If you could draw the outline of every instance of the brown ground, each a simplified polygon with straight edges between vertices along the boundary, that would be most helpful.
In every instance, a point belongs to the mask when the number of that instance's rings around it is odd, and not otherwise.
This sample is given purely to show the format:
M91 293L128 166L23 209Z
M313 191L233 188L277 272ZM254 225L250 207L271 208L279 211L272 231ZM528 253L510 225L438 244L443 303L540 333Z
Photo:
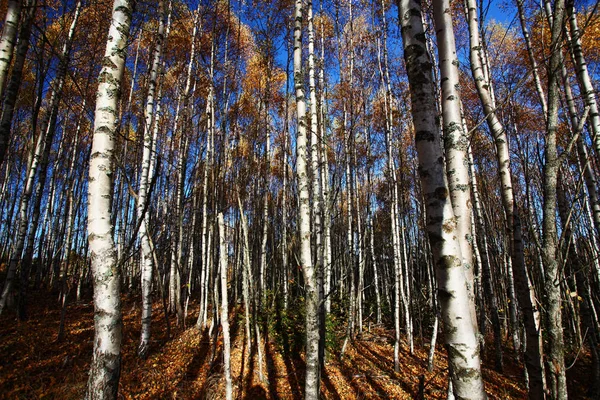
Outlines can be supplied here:
M18 323L12 311L5 312L0 319L0 398L23 399L79 399L83 396L92 349L93 327L93 307L90 301L68 305L65 341L56 341L60 316L60 308L55 295L37 294L37 300L30 302L30 321ZM139 301L124 297L124 339L120 399L221 399L223 391L221 341L214 347L206 331L202 335L194 327L186 329L174 326L171 340L167 340L164 319L160 303L156 301L153 325L154 339L149 358L143 362L135 356L140 324ZM405 345L401 352L401 373L393 372L393 332L374 327L350 345L341 360L337 350L329 354L326 370L322 380L323 397L329 399L410 399L419 397L419 377L424 376L426 399L444 399L446 384L446 361L442 349L437 352L434 372L427 372L427 347L415 345L415 355L410 355ZM245 345L243 319L234 317L232 321L232 369L235 399L302 399L304 370L302 355L295 353L284 354L274 339L267 339L263 349L263 359L266 366L265 381L261 383L258 377L257 355L249 352ZM484 376L489 397L495 399L526 398L521 369L511 355L507 353L504 375L487 368L494 363L485 359ZM580 354L576 365L569 371L571 398L582 398L588 371L587 359ZM188 325L194 325L195 317L193 311L188 319ZM253 359L250 367L249 356Z

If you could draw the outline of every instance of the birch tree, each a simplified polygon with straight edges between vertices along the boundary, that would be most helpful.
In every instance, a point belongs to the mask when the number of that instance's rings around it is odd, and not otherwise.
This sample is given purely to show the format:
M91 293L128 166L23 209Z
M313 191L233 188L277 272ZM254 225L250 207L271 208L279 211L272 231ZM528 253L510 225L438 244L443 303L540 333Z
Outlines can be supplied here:
M142 283L142 326L138 354L142 358L146 358L150 336L150 328L152 312L152 300L151 296L152 278L154 268L153 257L148 230L147 205L152 177L150 173L152 161L157 156L153 151L153 125L158 123L155 108L157 81L161 64L162 51L165 31L165 12L164 1L160 0L159 5L159 23L152 60L152 66L150 71L148 92L146 102L144 131L143 136L143 151L137 209L137 217L140 221L139 234L142 252L142 265L141 269Z
M427 231L433 254L438 286L438 298L441 306L445 340L448 348L452 385L456 398L473 399L485 399L478 344L474 324L464 322L472 322L462 253L459 241L464 238L458 233L443 161L440 128L436 121L435 91L432 79L432 61L426 46L420 4L412 0L398 0L399 16L401 26L405 60L409 82L411 98L411 106L419 164L419 172L427 214Z
M525 362L529 379L529 392L530 398L543 398L545 389L544 374L542 362L542 345L539 312L535 303L535 293L530 281L525 263L524 248L519 211L515 203L513 188L508 136L502 123L496 114L496 106L493 94L493 83L486 75L483 63L484 48L481 42L477 0L467 0L467 21L469 26L471 71L488 126L492 135L496 149L496 157L500 178L502 201L506 218L506 230L509 244L512 266L515 273L518 300L522 313L526 334ZM514 330L518 331L518 326L513 326Z
M18 26L22 4L22 0L9 0L1 38L0 39L0 98L2 100L6 81L9 71L17 36Z
M223 334L223 350L224 372L226 383L226 400L232 400L232 381L230 368L231 360L229 322L229 312L227 286L228 256L228 248L226 240L225 224L224 220L223 213L219 213L217 217L219 233L219 258L221 298L221 306L220 315Z
M458 59L453 28L453 21L451 13L447 12L450 8L449 0L437 0L432 3L437 37L440 75L442 116L447 173L452 206L456 220L465 273L470 305L471 319L477 332L473 282L473 255L470 241L471 233L471 201L468 168L468 159L467 152L469 139L462 123L462 113L460 103L458 64Z
M294 18L294 82L296 98L297 117L296 148L296 176L298 188L299 202L298 222L299 228L300 254L300 263L304 278L306 294L306 356L305 399L319 399L319 318L318 314L319 300L315 269L312 262L311 247L310 208L309 187L310 183L308 171L306 103L304 91L304 84L302 64L302 33L303 11L303 0L296 0ZM308 7L312 8L312 2L309 0Z
M33 22L35 15L37 0L25 0L24 11L18 35L18 41L16 47L16 52L10 78L4 90L0 87L4 96L0 98L3 101L0 119L0 165L3 162L10 138L11 127L14 110L22 80L23 74L23 70L29 48ZM5 30L8 36L11 25L7 25Z
M93 355L85 399L113 399L117 396L121 365L122 320L121 307L121 273L116 257L116 248L113 240L114 228L111 215L113 191L113 162L119 100L121 93L121 85L126 57L126 50L133 11L133 0L114 0L111 21L104 58L99 76L99 84L97 92L92 148L90 157L88 195L88 234L94 289L94 344Z

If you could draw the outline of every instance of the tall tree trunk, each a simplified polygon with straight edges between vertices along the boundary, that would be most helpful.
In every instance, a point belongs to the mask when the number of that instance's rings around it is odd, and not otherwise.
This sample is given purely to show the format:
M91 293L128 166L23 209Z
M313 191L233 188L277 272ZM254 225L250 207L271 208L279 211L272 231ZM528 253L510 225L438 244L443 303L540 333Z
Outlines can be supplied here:
M312 195L313 229L315 237L315 269L318 270L322 267L323 261L322 236L321 216L322 212L321 206L322 204L321 179L319 155L319 140L318 136L322 131L317 114L317 95L316 90L315 67L314 33L313 22L312 0L308 1L308 48L309 80L310 110L310 158L312 177Z
M470 139L462 124L462 118L459 88L458 60L453 29L453 22L452 15L447 11L451 8L449 0L434 0L432 4L435 23L439 57L442 107L442 115L447 174L453 212L456 219L459 242L463 259L462 263L464 268L469 299L469 307L474 330L477 334L477 324L473 286L473 262L472 249L470 241L471 231L470 217L471 213L471 201L468 168L468 161L467 152Z
M376 299L376 320L377 324L381 324L382 320L381 319L382 315L381 304L381 299L379 283L379 274L376 256L375 254L374 237L374 223L372 215L369 221L369 244L371 257L371 261L373 266L373 279L375 287Z
M300 265L303 273L306 293L306 354L305 399L315 400L319 399L319 322L318 305L319 299L315 269L312 262L311 247L310 208L307 144L306 102L304 91L302 65L302 40L303 0L296 0L294 18L294 83L296 95L297 111L297 126L296 149L297 154L296 173L299 201L298 219L300 250ZM308 7L312 9L312 1L309 0Z
M269 118L268 111L269 103L264 101L265 113L265 119L264 123L265 133L265 149L264 162L265 172L264 189L262 213L262 234L260 248L259 270L260 276L259 280L260 284L260 297L261 311L266 304L267 296L266 278L267 270L267 250L269 226L269 212L270 172L271 167L270 160L271 156L270 143L271 139ZM267 78L267 96L269 96L270 78Z
M549 344L548 358L550 375L550 387L553 398L561 400L567 399L567 393L565 369L561 303L561 292L560 283L562 279L557 259L558 244L557 239L556 214L557 196L557 178L559 166L559 160L557 149L558 114L559 100L559 88L558 84L561 65L561 46L563 37L564 9L564 0L557 0L554 5L553 20L551 27L551 53L548 72L548 116L546 128L545 161L543 176L543 216L542 255L545 271L545 296L544 303L547 313L547 317Z
M1 38L0 39L0 101L3 97L5 86L9 71L17 36L18 26L23 0L9 0Z
M388 64L387 41L387 21L385 13L385 8L382 1L383 39L383 54L378 58L378 62L382 83L385 88L384 104L385 120L386 163L388 178L390 181L391 213L390 217L391 221L392 256L393 261L394 281L394 318L395 330L394 353L394 368L397 373L400 369L400 361L399 357L400 345L400 327L401 305L404 304L405 314L405 327L409 343L412 349L412 333L410 329L409 316L406 311L408 307L404 290L404 285L402 273L402 260L399 230L399 215L397 175L395 166L392 139L394 122L393 117L392 106L393 100L391 91L391 87Z
M502 337L497 298L493 284L489 262L488 251L488 245L486 235L482 235L480 272L479 273L479 279L483 281L481 286L491 314L491 319L494 338L495 358L495 365L497 370L501 372L503 368ZM478 190L476 172L471 151L469 151L469 159L471 174L471 180L474 208L474 216L475 222L481 232L485 233L486 231L484 224L483 213ZM484 306L480 311L483 320L487 317ZM482 332L485 337L485 332L481 323Z
M589 113L588 118L590 131L596 152L597 159L600 160L600 113L598 107L596 96L596 91L592 83L583 52L581 40L582 33L579 28L573 0L567 0L566 5L569 23L570 34L571 38L570 43L572 56L575 66L577 78L584 104L589 108Z
M219 241L220 256L219 258L220 268L221 306L220 315L223 334L223 350L224 372L226 384L226 400L232 400L232 384L231 371L230 336L229 327L227 281L228 259L228 248L226 238L225 225L223 213L219 213L217 219L218 219Z
M99 85L96 97L96 107L92 148L90 159L88 197L88 238L91 257L94 286L95 332L93 356L87 388L86 399L113 399L117 396L121 362L121 347L122 331L120 271L116 257L116 250L113 240L114 230L111 213L113 190L113 155L119 98L126 56L126 50L133 10L133 2L129 0L114 0L112 17L102 69L99 75Z
M282 229L281 233L282 237L281 247L282 259L283 289L283 296L284 308L287 310L289 302L289 281L288 260L287 227L287 201L288 179L288 142L289 128L287 104L289 102L286 102L286 125L282 158L283 177L281 202L282 224Z
M512 267L515 273L518 301L521 308L526 334L525 362L529 379L529 397L533 399L543 398L545 389L544 374L542 362L542 349L541 333L537 322L540 318L535 302L535 295L530 285L525 261L520 219L514 197L508 138L504 127L496 115L493 95L491 91L493 84L486 76L482 60L485 53L480 40L479 23L477 12L477 0L466 0L470 39L470 49L471 71L484 112L487 124L493 137L496 150L496 156L500 177L502 200L506 218L505 225L509 244ZM512 326L513 332L518 334L519 326Z
M206 154L204 164L202 192L202 217L201 236L202 240L201 245L201 270L200 279L201 289L200 294L201 298L200 303L200 310L197 322L197 328L206 327L207 315L206 310L207 306L206 301L208 274L208 262L210 255L210 249L208 245L208 197L209 189L208 185L209 179L209 173L212 168L211 160L213 149L214 130L213 121L213 88L211 85L207 99L207 108L206 113L208 118ZM212 60L211 62L211 71L212 69ZM211 55L211 60L214 58Z
M240 211L240 215L242 228L244 260L244 274L243 289L246 326L247 345L249 353L252 354L251 350L252 338L249 314L251 308L254 321L255 335L258 357L258 373L260 382L264 381L262 362L262 357L260 337L260 332L257 319L256 295L256 291L252 283L253 281L251 266L252 262L250 254L248 226L241 202L238 194L238 204Z
M248 241L247 225L246 218L244 214L244 210L238 193L237 200L239 209L241 225L241 232L242 249L237 251L241 251L243 255L242 268L242 292L244 304L245 324L246 347L251 354L251 347L252 339L249 313L251 307L249 289L249 274L251 263Z
M331 237L331 220L329 174L328 149L326 122L326 95L324 66L325 58L324 24L320 23L321 33L320 42L321 46L321 67L319 71L320 103L319 106L319 113L320 117L319 130L320 134L319 141L319 159L321 178L321 207L323 215L322 222L323 240L321 261L324 276L323 289L325 298L324 302L323 319L324 321L331 309L331 280L332 260Z
M523 6L523 0L516 0L521 28L523 36L525 41L528 54L531 65L535 85L543 112L544 118L547 118L548 109L547 102L545 97L544 92L539 73L539 70L536 59L535 59L528 29L526 23L524 11Z
M152 179L151 166L156 155L153 151L153 125L158 122L154 103L159 101L160 95L156 96L157 83L161 61L165 29L165 12L164 1L160 0L159 5L159 24L156 39L156 43L152 58L152 66L150 71L148 92L146 102L143 142L142 168L140 178L137 209L137 218L141 221L138 234L140 238L142 254L142 270L141 274L142 284L142 324L139 344L137 351L139 357L143 359L147 356L151 330L152 304L152 277L154 268L148 228L147 205L149 201L149 186Z
M475 329L471 319L470 304L461 251L443 160L440 129L436 121L436 103L434 86L432 80L432 62L426 46L420 4L413 0L397 0L404 50L404 55L409 81L416 146L418 155L420 177L426 208L428 234L434 258L438 288L438 294L445 330L445 341L449 350L449 362L451 369L451 380L456 397L468 399L485 399L486 395L484 390L480 364L479 347Z
M324 289L324 251L322 217L323 217L323 192L321 187L322 183L321 162L319 153L321 141L320 136L323 132L322 125L322 121L318 116L318 109L315 70L315 35L313 23L313 13L312 0L309 0L307 20L308 26L308 50L310 113L310 161L312 177L312 224L315 240L314 267L317 278L316 278L318 294L319 344L319 365L323 365L325 350L325 314L323 301L325 296Z
M53 87L47 112L40 126L40 134L44 134L43 148L42 155L39 166L39 177L34 196L35 199L32 210L32 218L28 223L30 226L28 237L28 242L21 266L19 305L19 316L22 320L26 318L26 295L29 284L29 277L33 256L33 246L40 216L40 211L42 199L48 173L48 164L53 141L56 131L56 127L59 110L59 105L62 98L63 89L66 81L67 72L73 40L78 22L82 4L80 0L76 5L68 34L60 56L59 63L54 81L55 83ZM50 187L52 188L57 175L55 172L52 176ZM62 148L62 141L60 144L57 160L61 159L60 154ZM52 169L57 172L57 167Z
M4 98L0 97L3 102L2 111L0 119L0 166L4 160L5 154L9 144L12 120L15 106L17 100L22 79L23 71L30 42L30 37L36 10L37 0L25 0L24 9L24 14L19 31L16 53L10 78L4 92Z

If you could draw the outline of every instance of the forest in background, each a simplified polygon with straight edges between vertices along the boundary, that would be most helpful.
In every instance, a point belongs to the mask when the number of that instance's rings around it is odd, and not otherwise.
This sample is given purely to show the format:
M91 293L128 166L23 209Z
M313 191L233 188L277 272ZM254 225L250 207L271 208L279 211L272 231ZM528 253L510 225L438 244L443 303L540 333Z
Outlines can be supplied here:
M15 369L41 363L39 343L48 343L63 360L48 358L48 370L58 371L73 366L70 392L53 392L48 396L111 400L119 395L162 398L170 392L152 392L150 383L165 378L176 361L195 368L199 388L182 390L185 398L256 398L453 398L519 397L559 399L600 396L600 286L600 187L596 179L600 166L600 118L598 99L600 20L597 2L507 0L496 4L481 0L227 0L211 1L155 0L8 0L0 5L3 21L0 42L0 312L0 351ZM36 369L39 383L26 390L12 368L0 368L1 387L20 397L47 395L43 368ZM285 373L289 389L270 382ZM79 349L74 357L64 345ZM148 372L149 365L165 373Z

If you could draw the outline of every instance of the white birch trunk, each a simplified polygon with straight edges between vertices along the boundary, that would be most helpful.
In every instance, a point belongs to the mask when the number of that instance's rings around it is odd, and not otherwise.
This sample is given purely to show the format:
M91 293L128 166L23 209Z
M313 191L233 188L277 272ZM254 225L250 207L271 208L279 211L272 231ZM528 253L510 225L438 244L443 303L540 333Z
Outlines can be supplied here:
M600 116L596 96L596 91L592 83L583 52L581 40L582 33L579 29L577 21L577 15L574 8L574 4L573 0L569 0L567 4L567 10L569 22L569 26L571 38L570 43L572 55L576 69L576 73L584 103L589 109L589 113L588 117L590 130L592 134L592 138L598 159L600 159Z
M472 74L484 112L488 126L494 139L501 186L502 199L506 218L506 228L511 258L511 265L515 273L518 301L521 308L526 332L527 343L525 353L525 361L530 384L529 389L531 398L543 398L545 387L541 351L541 335L535 324L539 312L530 293L531 289L528 284L528 276L525 261L520 219L514 198L508 138L504 127L496 115L492 92L493 82L486 76L482 60L485 53L480 40L479 25L476 0L467 0L467 14L470 36L470 54ZM511 320L515 344L519 343L518 336L519 326ZM509 280L513 277L510 273Z
M267 258L268 222L268 203L270 188L270 171L271 167L270 162L271 155L270 146L271 137L270 136L270 125L268 121L268 102L265 102L266 113L265 120L265 170L265 176L263 202L262 219L263 219L261 244L260 251L260 280L259 278L261 297L260 299L262 308L266 305L266 286ZM268 83L266 87L270 87Z
M242 235L242 247L241 251L243 255L242 268L242 292L244 304L245 324L246 347L248 352L250 353L252 339L249 314L250 310L249 277L248 270L249 272L251 263L250 254L248 243L247 230L247 224L242 204L238 194L237 198L240 216Z
M525 41L528 54L531 64L532 72L534 77L534 81L544 116L546 119L548 110L546 99L541 81L539 74L539 69L536 61L534 55L532 47L529 32L526 23L525 16L523 8L523 0L516 0L522 33Z
M14 48L16 43L17 31L21 10L22 0L9 0L1 38L0 39L0 99L2 99L6 82L8 76Z
M0 119L0 164L2 164L9 143L12 120L19 91L22 79L23 71L30 42L30 37L32 29L32 25L35 15L37 0L24 0L24 17L22 17L21 26L19 30L17 47L11 75L7 85L3 92L4 98L0 98L3 102L2 111Z
M152 252L147 224L147 206L150 181L152 180L151 165L156 155L153 151L153 125L157 116L155 112L155 97L164 37L165 23L165 16L164 1L160 0L159 5L159 23L149 80L149 85L146 103L143 143L142 168L140 179L137 209L137 218L142 220L138 233L141 244L142 255L141 259L142 301L141 334L137 352L139 357L143 359L147 356L148 348L151 332L152 302L152 278L154 269Z
M374 239L374 235L373 216L370 220L369 239L369 244L374 276L373 278L374 282L376 297L376 318L377 324L381 324L381 319L382 315L381 308L381 299L379 283L379 276L377 262L375 252Z
M210 251L208 243L208 193L209 171L212 166L210 161L212 156L213 124L212 118L213 98L213 89L211 85L207 99L207 109L206 113L208 117L207 136L207 143L204 170L203 175L202 198L202 218L201 235L202 239L201 248L201 274L200 278L201 290L200 294L201 298L200 305L200 311L197 323L197 328L206 327L206 322L207 318L206 311L206 301L208 273L208 262Z
M325 319L331 308L331 283L332 261L331 236L331 215L329 195L330 192L329 179L328 145L325 119L326 115L325 81L324 72L325 53L324 32L323 24L321 24L321 60L322 66L319 72L319 85L321 89L320 98L320 125L319 158L321 178L321 198L323 217L323 233L322 260L324 271L324 289L325 301L324 305L325 313Z
M404 49L404 55L410 86L413 121L416 133L415 138L419 162L419 171L427 215L427 230L434 258L438 288L438 294L445 331L445 339L449 352L449 362L454 393L458 398L471 399L486 399L480 365L479 346L474 325L471 320L470 304L456 222L452 207L443 160L440 129L436 121L436 103L434 86L432 80L432 63L425 44L420 4L413 0L400 0L398 4Z
M289 298L289 281L288 260L287 227L287 207L288 173L288 140L289 130L287 129L288 125L287 109L286 111L286 130L284 133L284 146L282 160L283 172L282 195L281 205L282 213L282 245L281 243L282 261L283 287L284 307L286 309L288 308Z
M97 91L93 141L90 159L88 197L88 238L91 255L94 286L95 326L94 349L86 395L86 399L114 399L117 395L120 374L122 327L120 288L120 271L118 267L113 239L114 228L112 224L111 211L113 191L113 154L121 84L126 56L126 48L133 11L132 2L128 0L114 0L112 17L102 69L99 76L99 85Z
M321 267L323 262L322 241L321 218L322 211L321 208L321 178L319 156L319 142L318 135L320 131L317 114L317 101L315 71L315 61L313 17L312 4L312 0L308 0L308 53L309 75L310 116L310 157L312 176L312 205L311 209L313 213L313 229L315 237L315 266L317 270Z
M442 115L447 174L453 211L456 219L460 245L469 296L469 307L474 328L477 333L477 326L474 295L473 290L473 261L472 250L470 241L471 229L470 217L471 213L471 201L468 168L467 150L469 143L469 138L463 128L460 104L458 63L451 13L447 12L450 8L449 0L434 0L433 5L440 64L441 80Z
M311 245L309 183L307 160L307 140L306 103L303 84L302 61L302 33L303 7L302 0L295 0L294 27L294 83L296 95L297 111L297 129L296 148L297 154L296 171L299 201L298 223L299 227L300 257L300 265L303 271L306 294L306 354L305 399L315 400L319 399L319 346L318 293L315 270L312 262ZM312 7L311 1L308 8Z
M223 346L224 368L224 372L226 384L226 400L232 400L232 386L231 369L230 365L231 361L230 346L230 337L228 311L229 309L228 303L227 282L228 258L228 252L226 239L225 224L223 214L219 212L218 219L220 254L219 262L220 262L221 309L221 321L223 336Z

